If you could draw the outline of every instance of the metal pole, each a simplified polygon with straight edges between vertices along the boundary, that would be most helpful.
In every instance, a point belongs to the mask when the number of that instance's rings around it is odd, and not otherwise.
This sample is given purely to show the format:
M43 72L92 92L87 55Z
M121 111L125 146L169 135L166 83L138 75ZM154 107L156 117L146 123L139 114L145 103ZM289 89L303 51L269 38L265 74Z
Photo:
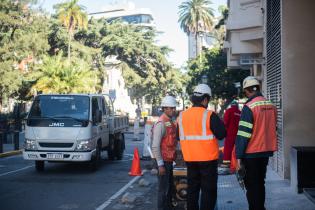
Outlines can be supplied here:
M14 150L19 150L19 131L15 130L14 133Z
M3 153L3 142L4 138L3 135L4 137L4 132L0 132L0 153Z

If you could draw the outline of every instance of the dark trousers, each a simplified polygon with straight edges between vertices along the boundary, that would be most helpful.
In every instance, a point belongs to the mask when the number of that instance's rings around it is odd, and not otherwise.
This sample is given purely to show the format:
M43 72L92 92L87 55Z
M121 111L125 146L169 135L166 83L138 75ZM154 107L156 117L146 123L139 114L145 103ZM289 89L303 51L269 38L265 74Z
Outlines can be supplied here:
M158 210L171 210L172 208L172 196L174 183L173 182L173 167L172 162L165 162L164 160L164 166L166 170L166 174L164 175L158 175Z
M212 210L215 208L217 197L217 182L218 178L217 169L218 165L217 160L212 161L196 162L186 162L187 166L188 191L187 198L187 210L199 210L199 195L201 189L201 197L200 210Z
M244 183L247 191L246 194L248 202L249 208L249 210L265 210L264 204L265 202L265 180L267 167L269 158L268 157L265 157L261 158L250 158L242 159L242 164L244 165L246 173L244 179Z

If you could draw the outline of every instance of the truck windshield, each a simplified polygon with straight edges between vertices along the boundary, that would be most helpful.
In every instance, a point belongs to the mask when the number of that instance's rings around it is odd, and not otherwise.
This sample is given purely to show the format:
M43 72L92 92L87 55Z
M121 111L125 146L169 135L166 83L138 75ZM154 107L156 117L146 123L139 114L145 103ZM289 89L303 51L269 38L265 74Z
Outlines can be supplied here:
M34 101L30 111L29 118L73 118L81 120L89 120L89 97L85 96L67 95L42 95L37 97Z

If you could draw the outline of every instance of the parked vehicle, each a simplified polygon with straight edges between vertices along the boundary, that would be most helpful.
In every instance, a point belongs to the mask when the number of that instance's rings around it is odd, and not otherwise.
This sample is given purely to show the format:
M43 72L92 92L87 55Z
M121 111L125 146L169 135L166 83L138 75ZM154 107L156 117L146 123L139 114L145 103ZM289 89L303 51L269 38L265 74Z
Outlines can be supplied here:
M106 150L108 154L109 159L122 159L125 146L124 133L128 128L128 116L115 116L113 104L108 95L72 94L65 94L61 95L51 94L37 95L34 100L27 118L25 129L25 148L23 152L24 159L35 161L36 170L40 171L44 170L45 161L50 161L89 162L93 170L98 167L101 157L101 151Z

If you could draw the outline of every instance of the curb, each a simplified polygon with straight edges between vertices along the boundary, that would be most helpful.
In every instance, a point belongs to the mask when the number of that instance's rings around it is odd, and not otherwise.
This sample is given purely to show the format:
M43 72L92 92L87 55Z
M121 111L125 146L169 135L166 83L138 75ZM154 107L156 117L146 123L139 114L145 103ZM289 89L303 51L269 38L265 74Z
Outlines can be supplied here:
M22 148L21 150L16 150L8 152L0 153L0 158L7 157L15 155L22 154L22 150L23 152Z
M127 131L123 133L130 134L134 134L134 132L132 131ZM139 132L139 134L144 134L144 132Z

